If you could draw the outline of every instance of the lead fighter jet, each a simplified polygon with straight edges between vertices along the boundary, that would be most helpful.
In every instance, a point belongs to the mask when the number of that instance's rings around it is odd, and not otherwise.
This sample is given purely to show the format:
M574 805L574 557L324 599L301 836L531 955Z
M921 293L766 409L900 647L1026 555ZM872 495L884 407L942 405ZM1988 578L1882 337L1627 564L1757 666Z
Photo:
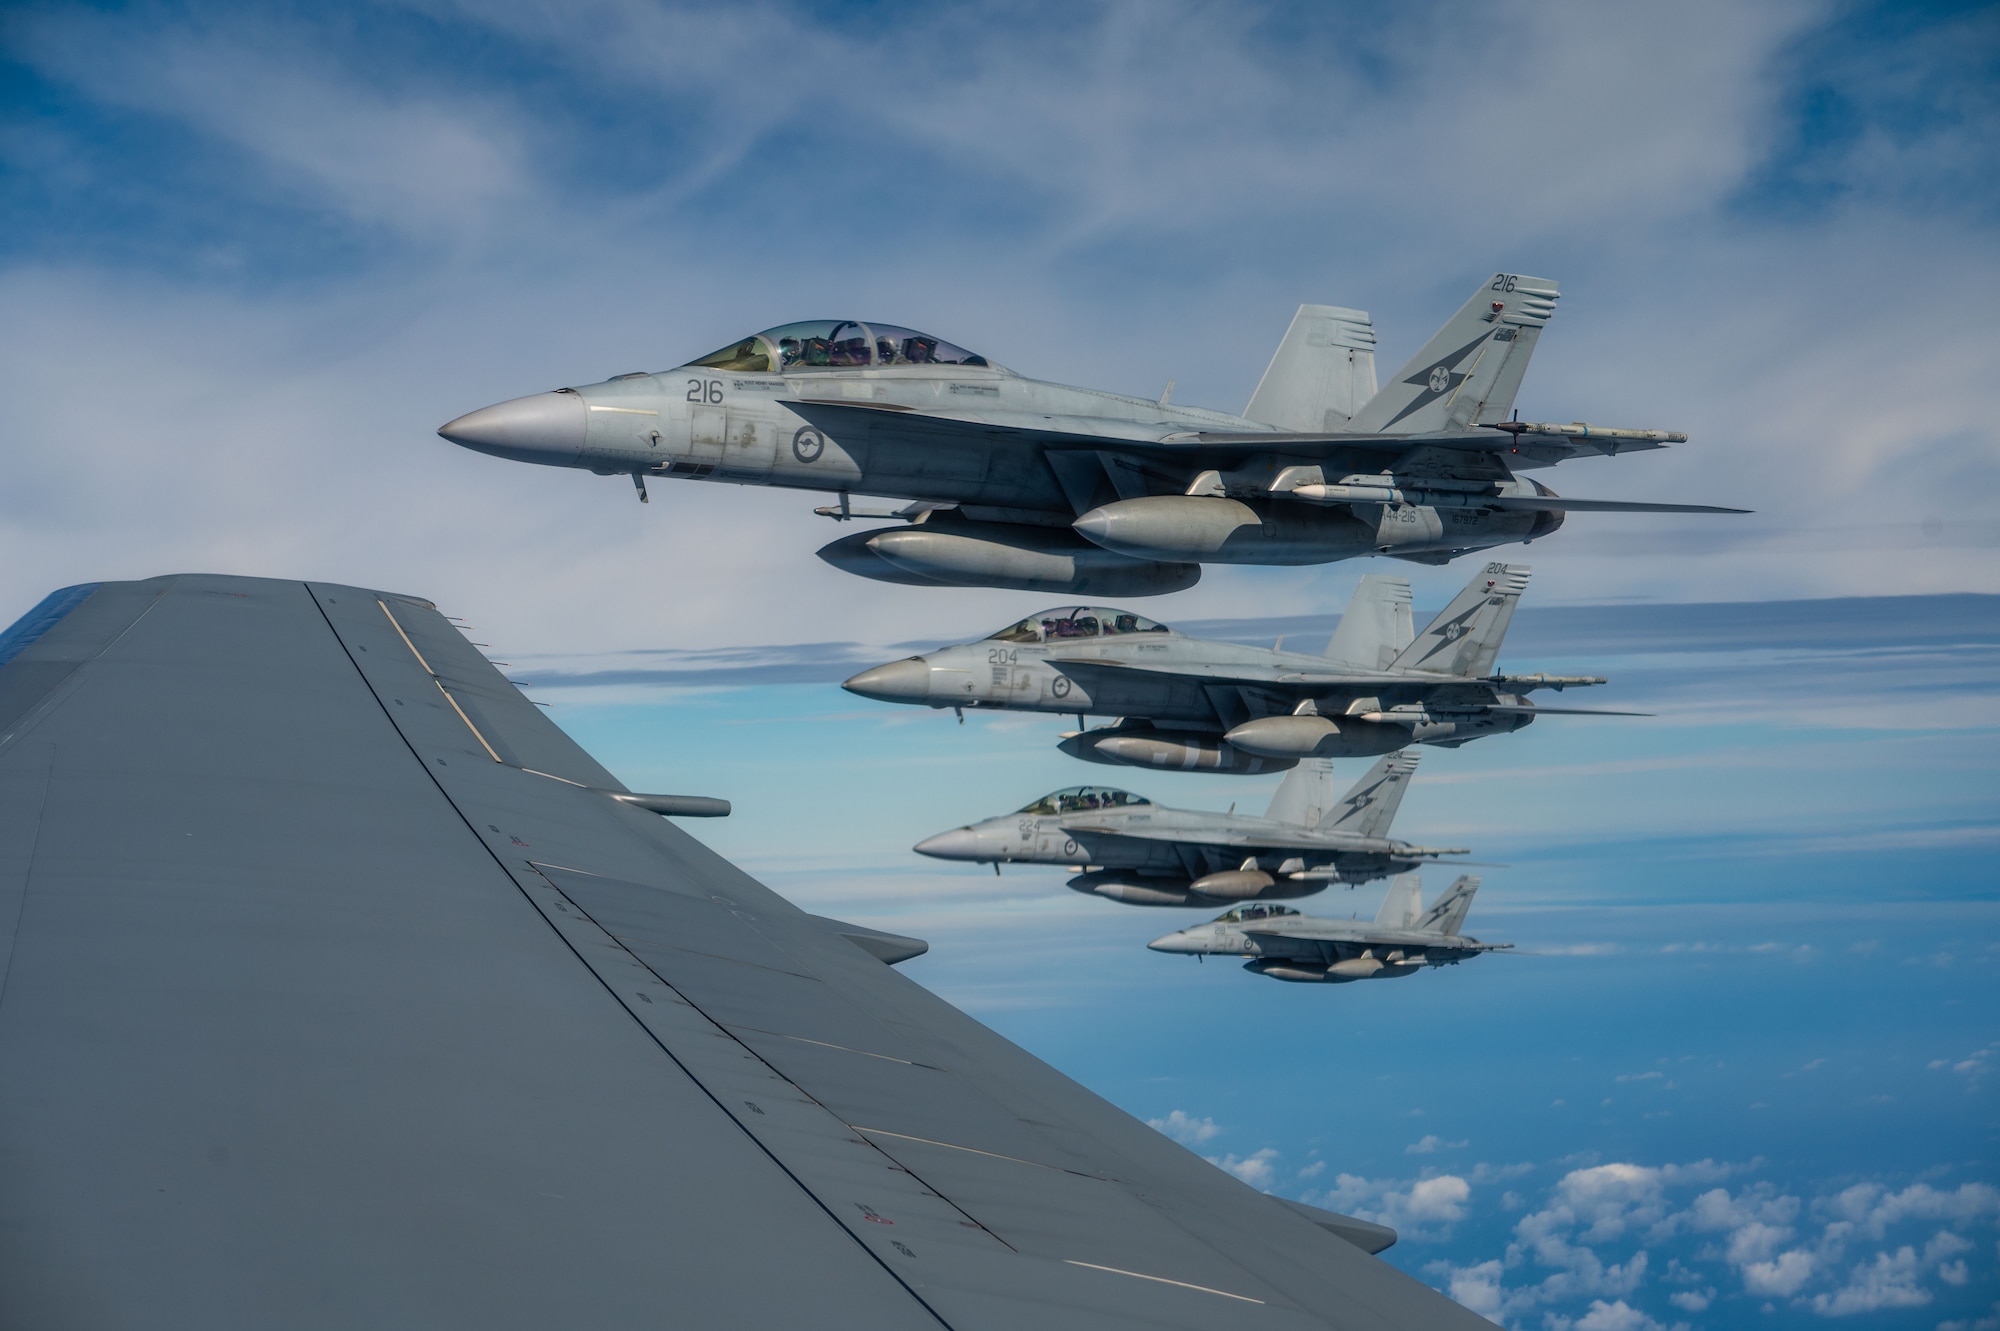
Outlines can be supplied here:
M844 682L847 691L890 702L1118 716L1118 723L1070 735L1060 746L1073 756L1107 764L1248 773L1288 768L1304 757L1376 756L1415 742L1449 747L1525 727L1541 712L1607 714L1590 709L1538 708L1525 697L1534 689L1601 685L1601 677L1494 674L1498 650L1530 573L1529 566L1491 563L1422 632L1413 635L1410 585L1403 577L1367 575L1361 581L1322 657L1191 638L1128 611L1084 606L1042 611L985 639L870 668Z
M1452 965L1483 952L1510 949L1512 944L1486 944L1459 932L1481 880L1462 875L1428 911L1423 910L1419 877L1413 874L1397 878L1372 924L1312 917L1280 905L1256 904L1236 907L1208 923L1168 934L1148 944L1149 949L1168 953L1246 956L1246 970L1283 981L1333 983L1407 976L1429 966Z
M1309 759L1287 774L1263 817L1168 808L1122 790L1080 786L1052 793L1016 812L932 836L913 848L933 858L994 863L1090 865L1068 883L1074 890L1136 905L1211 905L1243 900L1293 898L1320 892L1331 882L1360 883L1414 868L1426 859L1469 853L1463 849L1426 848L1386 836L1419 755L1405 751L1384 757L1340 799L1333 799L1330 762Z
M1565 499L1520 472L1580 456L1614 455L1686 441L1681 433L1509 420L1530 355L1559 298L1555 281L1499 272L1378 392L1369 314L1342 307L1303 305L1241 416L1157 401L1029 379L931 335L892 325L833 319L790 324L753 334L679 368L525 396L467 413L440 428L443 438L502 458L630 476L644 500L649 475L822 491L839 496L825 516L899 518L908 525L869 529L826 545L819 556L842 569L887 582L1133 596L1172 592L1196 583L1203 563L1309 565L1377 553L1436 565L1465 552L1547 536L1573 511L1742 512L1682 504ZM854 494L907 500L893 510L856 509Z

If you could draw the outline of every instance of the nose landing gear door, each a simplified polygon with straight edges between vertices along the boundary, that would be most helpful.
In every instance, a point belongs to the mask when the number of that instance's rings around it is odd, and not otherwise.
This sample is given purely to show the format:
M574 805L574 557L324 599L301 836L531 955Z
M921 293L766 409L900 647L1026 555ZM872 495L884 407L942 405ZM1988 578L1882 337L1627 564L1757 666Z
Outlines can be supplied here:
M722 407L697 405L690 408L690 425L688 462L711 470L720 465L723 457L726 432L726 412Z

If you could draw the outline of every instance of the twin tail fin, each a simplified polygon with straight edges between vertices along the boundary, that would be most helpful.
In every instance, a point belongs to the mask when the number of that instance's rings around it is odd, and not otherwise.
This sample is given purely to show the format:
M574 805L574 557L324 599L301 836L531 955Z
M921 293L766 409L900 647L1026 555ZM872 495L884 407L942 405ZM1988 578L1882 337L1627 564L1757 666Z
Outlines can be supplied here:
M1451 936L1459 935L1473 899L1480 885L1481 879L1473 875L1461 875L1436 902L1415 921L1414 929Z
M1556 280L1496 272L1458 312L1392 380L1354 413L1348 428L1356 432L1406 434L1444 432L1506 420L1542 329L1553 315L1559 292Z

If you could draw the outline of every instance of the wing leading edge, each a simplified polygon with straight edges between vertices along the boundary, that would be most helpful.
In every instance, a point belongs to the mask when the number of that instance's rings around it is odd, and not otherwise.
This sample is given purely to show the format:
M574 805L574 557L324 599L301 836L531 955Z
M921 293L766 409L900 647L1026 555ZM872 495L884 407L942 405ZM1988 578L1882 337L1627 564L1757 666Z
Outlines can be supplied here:
M42 1325L636 1324L672 1314L691 1325L1400 1327L1485 1325L1469 1312L1361 1251L1381 1239L1265 1198L1108 1105L882 964L915 943L806 915L656 815L616 799L623 787L534 708L426 602L351 587L185 575L96 588L0 668L0 1095L0 1302Z

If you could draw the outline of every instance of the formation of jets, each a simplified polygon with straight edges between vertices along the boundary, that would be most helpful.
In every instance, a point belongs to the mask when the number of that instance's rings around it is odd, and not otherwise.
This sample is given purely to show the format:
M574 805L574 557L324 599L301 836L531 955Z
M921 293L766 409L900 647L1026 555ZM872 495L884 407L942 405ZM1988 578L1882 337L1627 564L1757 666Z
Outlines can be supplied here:
M20 1325L267 1327L337 1305L392 1324L623 1325L669 1317L691 1325L1013 1328L1334 1326L1379 1331L1486 1327L1475 1314L1377 1259L1393 1229L1258 1191L1129 1117L893 970L926 943L801 911L667 820L729 813L722 800L627 791L422 598L336 583L186 574L59 588L0 634L0 1016L0 1218L0 1302ZM1545 712L1529 696L1602 680L1499 671L1496 656L1529 570L1495 561L1419 633L1406 580L1369 575L1321 655L1198 640L1108 602L1190 586L1204 563L1315 563L1374 553L1427 562L1552 533L1570 510L1686 511L1694 506L1565 500L1520 472L1575 456L1661 447L1680 435L1515 421L1511 401L1556 299L1555 283L1500 273L1380 392L1365 313L1304 306L1242 416L1035 382L913 329L830 320L769 329L677 370L540 394L461 416L443 434L488 453L632 478L679 477L824 490L834 519L868 517L853 495L890 496L889 520L821 551L836 566L900 584L1036 588L1076 599L981 640L862 672L851 691L900 703L1079 715L1064 752L1103 765L1284 777L1262 816L1177 809L1111 786L1074 786L919 843L921 854L959 861L1069 866L1078 892L1131 906L1227 908L1149 944L1161 954L1237 956L1264 978L1319 985L1405 976L1498 949L1461 932L1478 880L1464 876L1426 910L1415 868L1468 853L1389 835L1420 753L1518 729ZM1373 921L1312 918L1281 901L1399 874ZM1374 759L1342 794L1334 761Z
M948 341L907 327L849 320L802 321L752 334L678 368L519 397L463 415L440 428L445 439L502 458L629 477L644 501L649 477L819 490L836 500L814 511L836 520L888 520L824 546L819 557L845 571L901 585L1033 589L1094 598L1032 615L983 639L876 666L845 681L849 692L894 704L1076 715L1060 749L1085 762L1157 770L1287 774L1264 816L1177 809L1112 786L1075 786L920 842L918 853L949 860L1070 866L1074 890L1131 905L1236 907L1184 952L1234 947L1257 973L1288 979L1394 977L1422 968L1406 958L1470 955L1462 945L1389 946L1393 964L1296 914L1277 915L1287 952L1236 926L1249 906L1405 873L1430 860L1468 853L1393 840L1388 830L1422 745L1450 748L1583 708L1536 705L1531 694L1601 685L1599 677L1501 673L1497 656L1530 572L1526 564L1490 562L1418 633L1407 578L1365 574L1321 654L1204 640L1103 600L1164 594L1194 585L1204 564L1313 564L1377 554L1428 564L1555 533L1570 512L1742 512L1696 504L1564 498L1526 473L1579 456L1619 456L1686 442L1674 431L1520 421L1513 405L1531 356L1560 299L1554 280L1496 272L1385 386L1377 385L1371 316L1347 307L1302 305L1244 411L1233 414L1133 397L1028 378ZM1380 758L1343 798L1334 799L1330 759ZM1384 911L1414 899L1399 885ZM1446 902L1470 901L1465 879Z

